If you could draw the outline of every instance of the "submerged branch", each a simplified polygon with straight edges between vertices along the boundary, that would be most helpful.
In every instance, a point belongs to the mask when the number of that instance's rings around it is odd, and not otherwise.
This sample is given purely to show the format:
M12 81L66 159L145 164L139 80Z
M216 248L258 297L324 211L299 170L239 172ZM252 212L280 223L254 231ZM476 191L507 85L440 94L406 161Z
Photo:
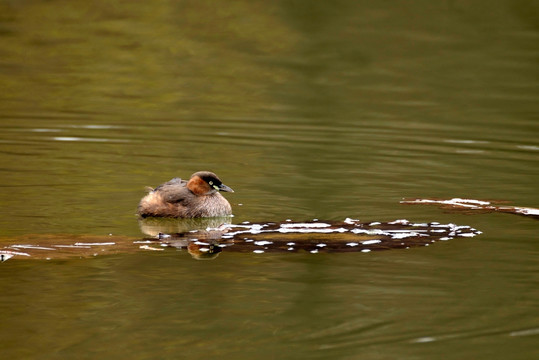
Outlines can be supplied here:
M521 207L502 205L494 205L489 201L468 199L454 198L449 200L437 199L405 199L401 201L401 204L414 205L422 204L431 205L436 205L445 210L465 211L470 214L480 212L484 213L497 212L507 213L539 219L539 209L526 207Z
M324 252L365 252L423 246L427 246L437 241L445 241L460 237L474 237L482 232L470 227L435 222L427 223L413 223L407 220L397 220L390 222L362 222L352 219L328 222L311 221L298 223L289 221L252 224L244 223L235 225L225 223L215 228L201 227L204 223L197 223L198 228L187 231L185 227L178 225L183 231L174 233L159 232L159 221L153 219L150 225L141 222L141 228L152 236L144 239L119 236L29 235L13 239L0 240L4 246L0 250L0 259L4 261L12 257L43 259L55 259L73 257L84 257L140 251L162 251L166 249L186 249L194 258L201 259L215 258L221 251L230 252L253 253L282 252L291 253L302 251L313 253ZM163 229L171 230L170 219L163 221Z

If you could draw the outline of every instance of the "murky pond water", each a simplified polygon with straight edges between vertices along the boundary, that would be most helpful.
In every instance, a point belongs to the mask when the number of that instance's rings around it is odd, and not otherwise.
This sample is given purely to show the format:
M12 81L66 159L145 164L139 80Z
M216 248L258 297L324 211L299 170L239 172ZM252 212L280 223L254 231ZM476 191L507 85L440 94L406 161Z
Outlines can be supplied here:
M212 170L237 192L226 195L233 206L234 223L310 219L380 221L399 219L469 225L484 232L480 237L440 242L428 247L367 253L315 254L304 252L289 254L221 253L214 261L196 261L185 251L169 250L62 260L10 260L0 264L0 349L6 358L86 358L357 359L529 359L539 357L539 249L537 220L505 214L449 213L434 207L399 205L402 197L500 199L521 206L539 207L538 5L528 1L378 3L289 1L232 3L183 1L131 2L0 1L0 236L15 238L32 234L77 234L143 237L134 211L146 185L155 186L175 176L186 177L198 170Z

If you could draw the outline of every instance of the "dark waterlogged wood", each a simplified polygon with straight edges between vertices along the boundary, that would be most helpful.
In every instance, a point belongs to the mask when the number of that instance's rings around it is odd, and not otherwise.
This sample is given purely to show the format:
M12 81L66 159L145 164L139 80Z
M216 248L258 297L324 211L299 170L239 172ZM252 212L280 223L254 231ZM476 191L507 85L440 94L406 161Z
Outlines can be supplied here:
M482 233L469 226L434 222L424 223L413 223L403 219L389 222L363 222L351 219L336 221L279 222L230 224L231 217L220 218L182 219L147 218L139 220L140 230L148 236L139 238L111 235L106 236L61 234L39 235L27 235L14 238L0 239L0 260L5 261L11 258L28 259L57 259L75 257L88 257L140 251L154 251L187 250L195 259L212 259L222 252L235 252L260 254L264 253L327 252L367 252L383 250L428 246L438 241L447 241L456 238L472 238ZM400 203L412 205L435 205L451 211L464 211L468 213L503 212L539 219L539 209L504 205L494 205L489 201L455 198L450 200L436 199L405 199Z
M351 219L340 222L326 222L316 221L299 223L290 221L275 223L256 224L224 225L218 232L223 231L218 236L218 241L214 240L217 234L212 231L206 232L202 231L190 233L186 238L186 234L160 235L161 241L170 246L185 248L196 258L212 257L222 251L229 251L246 253L307 252L311 253L328 252L360 252L367 253L373 251L410 248L420 246L428 246L438 241L446 241L460 237L474 237L482 233L469 226L461 226L453 224L441 224L437 222L427 223L412 223L405 219L388 222L370 222L366 223ZM198 239L193 241L192 236Z
M412 223L406 220L397 220L389 222L370 222L366 223L351 219L329 222L320 221L298 222L286 221L282 222L229 224L223 223L216 227L203 227L206 223L202 220L187 222L192 226L196 225L198 229L190 229L181 219L174 222L170 220L146 219L141 221L141 229L151 237L137 238L120 236L66 235L30 235L0 240L0 257L3 262L10 258L33 259L56 259L74 257L88 257L142 251L186 250L196 259L214 259L220 252L263 253L292 253L301 251L310 253L327 252L364 252L425 246L429 246L437 241L445 241L461 237L470 238L482 233L469 226L461 226L453 224L427 223ZM182 229L182 232L170 232L174 228ZM213 225L214 219L206 219Z
M460 212L464 211L470 214L479 213L495 213L493 212L506 213L529 217L535 219L539 219L539 209L527 207L521 207L505 205L495 205L490 201L469 199L455 198L448 200L431 198L429 199L405 199L401 201L402 204L413 205L435 205L445 210L456 211Z

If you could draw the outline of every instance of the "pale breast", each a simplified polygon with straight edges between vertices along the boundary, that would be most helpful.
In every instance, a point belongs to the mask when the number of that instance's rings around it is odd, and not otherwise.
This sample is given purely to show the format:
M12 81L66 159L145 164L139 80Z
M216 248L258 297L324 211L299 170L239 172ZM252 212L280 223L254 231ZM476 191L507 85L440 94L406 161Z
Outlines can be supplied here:
M153 191L143 198L140 202L138 208L138 214L143 217L171 217L184 218L228 216L232 214L232 210L228 201L220 193L214 193L210 195L202 196L195 196L193 195L183 198L182 201L176 202L167 201L169 197L159 191Z
M219 193L214 193L210 195L196 197L190 204L187 204L189 216L187 217L209 217L226 216L232 214L232 210L230 205L228 201Z

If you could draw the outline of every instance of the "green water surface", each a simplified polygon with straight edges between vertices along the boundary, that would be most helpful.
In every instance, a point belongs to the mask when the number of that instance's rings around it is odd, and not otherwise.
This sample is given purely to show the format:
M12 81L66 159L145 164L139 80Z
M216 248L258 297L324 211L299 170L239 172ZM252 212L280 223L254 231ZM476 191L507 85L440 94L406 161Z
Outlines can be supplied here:
M10 260L0 264L0 352L5 359L532 359L539 357L539 248L537 220L505 214L448 213L434 207L399 205L402 197L500 199L520 206L539 207L539 5L532 1L447 1L443 2L283 1L14 1L0 0L0 236L13 238L28 234L78 234L142 236L134 211L146 185L155 186L176 176L185 177L198 170L214 170L236 193L225 195L233 205L234 222L356 218L366 222L400 220L465 224L483 231L481 237L437 243L425 248L349 254L256 254L222 253L213 261L195 261L184 251L173 250L69 260Z

